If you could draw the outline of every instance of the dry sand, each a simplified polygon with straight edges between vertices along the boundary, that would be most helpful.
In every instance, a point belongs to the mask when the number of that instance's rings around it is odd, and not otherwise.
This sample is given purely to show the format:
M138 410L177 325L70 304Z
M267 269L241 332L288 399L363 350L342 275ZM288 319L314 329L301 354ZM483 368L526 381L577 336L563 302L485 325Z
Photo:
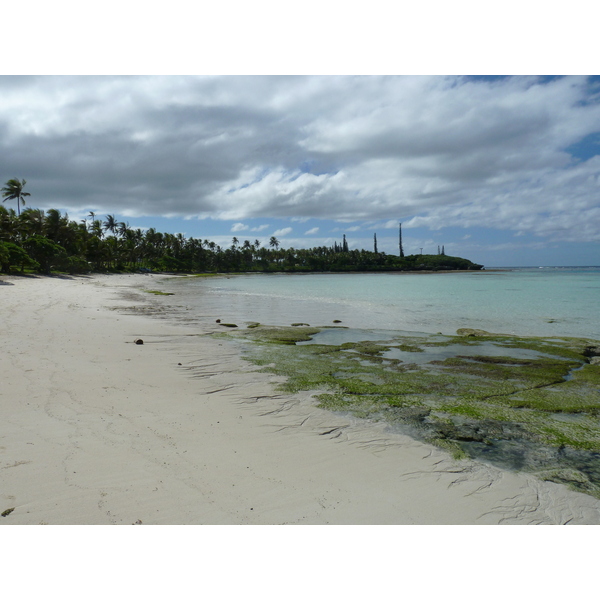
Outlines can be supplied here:
M384 426L338 416L316 408L309 394L282 395L275 390L276 379L241 359L235 346L210 334L219 329L212 319L197 327L145 314L144 306L174 300L142 293L140 288L152 288L161 275L122 275L67 278L0 278L0 512L15 509L0 519L0 524L518 524L600 523L600 501L559 485L469 461L456 461L439 449L385 430Z

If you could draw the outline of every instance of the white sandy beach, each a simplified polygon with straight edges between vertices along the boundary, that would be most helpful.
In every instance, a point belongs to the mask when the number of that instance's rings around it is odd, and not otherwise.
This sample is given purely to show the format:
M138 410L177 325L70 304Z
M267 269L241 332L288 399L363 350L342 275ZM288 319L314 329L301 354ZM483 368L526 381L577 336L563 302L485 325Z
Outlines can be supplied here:
M0 276L0 513L14 508L0 520L0 524L558 524L600 524L600 501L562 486L469 461L456 461L439 449L384 430L384 425L360 422L317 409L308 394L285 396L275 390L276 379L241 359L232 343L207 335L220 329L212 320L194 327L144 314L143 306L174 300L142 293L163 275L120 275L65 278L25 278ZM134 305L142 308L139 312L119 310Z

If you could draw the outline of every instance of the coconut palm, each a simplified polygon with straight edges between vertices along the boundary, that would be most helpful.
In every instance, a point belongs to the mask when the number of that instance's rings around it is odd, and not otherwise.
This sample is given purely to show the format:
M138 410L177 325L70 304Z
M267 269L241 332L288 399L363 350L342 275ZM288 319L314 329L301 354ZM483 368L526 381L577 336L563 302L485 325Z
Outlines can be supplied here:
M118 223L114 215L107 215L106 219L103 223L104 231L109 231L114 235L118 227Z
M91 231L96 215L96 213L92 211L90 211L84 222L85 223L87 228ZM90 219L90 225L87 224L87 220L88 216Z
M99 219L94 219L90 226L90 232L94 235L100 239L103 239L104 235L104 230L102 225L102 221Z
M1 190L4 201L17 199L17 213L20 217L20 204L26 205L24 197L30 196L30 193L22 191L26 183L25 178L20 181L16 178L14 178L7 181L5 187Z
M127 237L127 233L129 230L129 223L123 222L119 222L116 227L116 229L118 233L121 238L125 238Z

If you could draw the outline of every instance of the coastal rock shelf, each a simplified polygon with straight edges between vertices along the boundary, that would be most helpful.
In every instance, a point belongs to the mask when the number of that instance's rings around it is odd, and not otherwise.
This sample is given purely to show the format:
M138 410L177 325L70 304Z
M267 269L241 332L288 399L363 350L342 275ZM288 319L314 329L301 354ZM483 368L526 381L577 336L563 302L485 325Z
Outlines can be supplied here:
M259 342L246 346L246 358L267 371L287 377L281 389L287 392L319 390L316 396L320 407L367 419L385 421L398 430L447 449L457 458L466 457L481 459L506 468L533 472L543 479L565 484L600 498L600 365L592 363L596 341L576 338L524 338L470 329L459 330L457 336L421 335L297 326L293 328L260 326L241 331L236 338Z

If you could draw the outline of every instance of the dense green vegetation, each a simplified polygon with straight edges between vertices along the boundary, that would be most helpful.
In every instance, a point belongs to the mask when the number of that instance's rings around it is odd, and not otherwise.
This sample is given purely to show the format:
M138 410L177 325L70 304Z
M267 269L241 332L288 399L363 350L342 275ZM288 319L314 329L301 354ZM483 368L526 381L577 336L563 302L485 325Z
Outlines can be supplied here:
M117 221L114 215L107 215L103 222L93 211L81 222L73 221L56 209L43 210L30 208L20 211L30 193L23 191L27 180L12 178L0 191L4 201L17 201L17 212L0 205L0 273L35 271L50 274L52 270L76 273L95 271L129 271L150 270L196 273L209 272L290 271L433 270L481 269L482 265L476 265L465 259L445 256L443 251L436 256L422 255L404 257L404 252L400 250L401 258L377 252L376 240L374 251L349 250L345 235L341 245L308 249L280 248L280 242L273 235L269 241L269 248L261 247L261 242L245 240L242 244L234 236L230 247L224 248L207 239L187 238L181 234L159 233L153 227L145 231L130 228L127 223Z
M145 231L130 228L126 223L117 222L114 216L108 214L105 220L98 219L94 213L81 222L70 220L68 216L55 209L44 211L28 207L19 213L0 205L0 269L3 273L34 271L45 273L60 271L71 273L149 270L173 272L270 272L275 271L298 272L324 271L465 270L482 269L481 265L477 265L465 259L442 255L415 255L402 257L364 250L348 250L346 245L305 249L281 248L278 240L272 236L268 247L263 247L258 240L241 242L234 236L230 247L224 248L207 239L187 238L181 234L161 233L152 228Z

